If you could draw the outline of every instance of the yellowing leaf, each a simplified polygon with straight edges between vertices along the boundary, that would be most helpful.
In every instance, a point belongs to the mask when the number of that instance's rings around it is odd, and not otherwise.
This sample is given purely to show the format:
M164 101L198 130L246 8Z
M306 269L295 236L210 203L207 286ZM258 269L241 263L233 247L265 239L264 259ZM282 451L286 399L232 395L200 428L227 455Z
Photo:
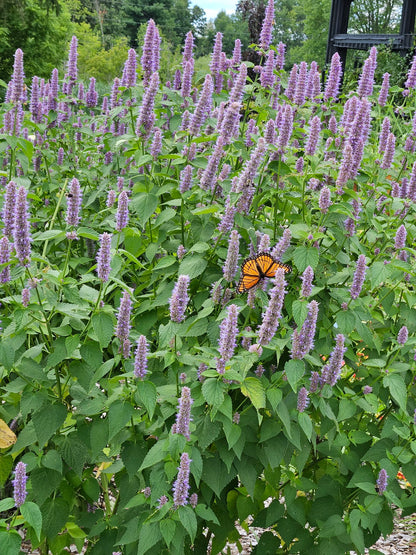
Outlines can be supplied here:
M251 401L255 408L258 410L265 407L265 394L263 386L261 382L257 378L251 377L247 377L241 385L241 390L242 394L248 397Z
M15 443L17 439L15 434L8 426L4 420L0 419L0 448L4 449L9 447Z

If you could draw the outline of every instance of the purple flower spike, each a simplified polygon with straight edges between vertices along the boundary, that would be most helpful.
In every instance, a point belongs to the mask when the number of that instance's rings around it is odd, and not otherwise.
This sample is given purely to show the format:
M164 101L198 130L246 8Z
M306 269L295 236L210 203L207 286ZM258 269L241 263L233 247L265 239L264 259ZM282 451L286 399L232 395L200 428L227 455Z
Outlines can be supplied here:
M330 100L334 102L337 100L342 74L342 66L340 57L337 52L332 56L330 69L328 77L326 83L324 94L324 101L327 102Z
M17 191L17 187L15 181L11 181L6 185L5 194L2 214L2 218L4 225L3 232L5 236L11 240L13 238L13 234L15 214L16 201Z
M320 386L320 376L318 372L314 371L313 371L311 375L309 391L309 393L315 393L318 389Z
M23 288L22 291L21 295L22 297L22 304L25 308L26 307L29 305L30 299L30 289L28 288Z
M190 281L190 277L187 275L180 275L177 282L174 287L172 294L169 301L170 305L170 317L173 322L179 323L183 321L185 317L185 312L187 305L189 301L188 289Z
M136 51L131 48L128 52L128 57L125 63L122 80L122 86L127 87L135 87L137 80L137 71L136 73L137 66L137 62Z
M405 83L405 88L408 89L414 89L416 86L416 54L413 58L411 66L408 73L407 79Z
M381 469L378 478L376 482L377 483L378 491L379 495L382 495L385 491L387 487L388 481L388 477L387 473L385 469Z
M371 386L367 385L363 387L363 393L364 395L368 395L368 394L372 393L373 388Z
M109 278L111 257L110 252L111 246L112 234L107 233L103 233L100 237L100 246L97 255L97 274L100 280L104 282L107 282Z
M79 214L82 203L82 193L80 185L78 179L73 178L70 186L69 193L67 197L67 206L66 221L67 225L75 227L79 224L80 220L80 216Z
M285 286L286 284L284 276L284 269L280 268L276 272L274 280L275 285L270 292L270 300L265 312L263 313L262 322L258 331L258 343L261 345L267 345L271 340L275 334L279 324L279 320L281 317L285 293Z
M298 395L297 404L297 410L300 412L304 412L309 404L309 400L308 396L309 396L308 390L304 387L302 387L299 391Z
M306 354L314 347L314 339L319 308L319 304L313 300L308 305L308 314L300 330L300 331L296 328L293 333L292 340L292 353L291 355L293 359L303 359Z
M126 227L128 222L129 216L128 206L129 200L128 195L126 191L122 191L119 196L118 201L118 208L116 218L116 230L120 232L120 231Z
M327 213L329 207L332 203L330 199L331 195L330 189L326 186L324 186L321 190L320 194L319 203L319 207L323 214Z
M156 26L154 20L150 19L147 26L142 51L141 64L143 72L143 84L146 86L149 82L151 76L153 72L154 60L153 62L154 52L154 41Z
M276 69L280 70L284 68L285 60L285 56L286 46L284 43L280 42L278 43L277 50Z
M182 389L181 396L178 400L178 411L176 417L176 421L172 427L172 433L180 434L184 436L189 442L190 439L190 431L189 427L192 419L191 416L191 407L194 401L191 397L191 391L189 387L184 386Z
M224 233L231 230L234 224L234 218L237 208L231 204L230 196L228 196L225 202L224 213L218 226L219 231Z
M236 338L238 331L237 325L239 308L233 304L227 308L227 315L220 325L220 329L219 348L220 358L217 358L217 370L219 374L224 374L226 362L232 358L237 345Z
M131 326L130 323L132 304L130 293L125 290L121 299L120 304L115 332L115 336L122 341L128 339Z
M0 240L0 264L7 264L10 259L10 245L9 241L7 237L2 237ZM10 267L9 265L0 271L0 282L3 283L10 281Z
M31 240L28 216L27 192L24 187L20 187L17 193L15 218L13 231L14 245L17 257L21 265L26 266L30 266L31 244Z
M209 157L207 165L204 171L200 180L200 187L205 190L214 190L215 184L216 179L215 178L216 172L218 168L223 150L224 141L222 136L220 135L217 139L214 150L210 157Z
M244 85L246 84L247 74L247 68L246 64L242 63L239 67L238 74L233 86L230 92L229 99L229 104L234 102L241 103L244 93Z
M9 102L16 103L23 103L26 101L27 97L24 85L24 81L23 56L23 52L20 48L16 50L14 57L14 61L13 72L11 80L12 85L10 97L8 99Z
M189 489L189 482L190 466L191 460L189 457L188 453L184 452L181 456L180 462L180 466L178 468L178 473L177 478L173 486L173 497L174 507L184 506L188 503Z
M304 104L306 95L307 77L308 71L306 62L301 62L299 68L298 76L297 77L296 88L294 96L294 103L300 106Z
M366 97L371 95L373 90L374 80L374 75L377 64L377 49L373 46L370 50L370 56L365 60L361 75L359 80L357 93L361 97Z
M233 230L230 235L227 257L223 269L223 274L225 279L229 282L233 281L237 272L238 267L239 249L239 241L240 237L239 233L235 230Z
M386 146L384 154L383 159L380 166L383 169L388 169L391 167L393 160L395 152L395 140L396 142L395 136L393 133L389 133L387 139Z
M218 32L216 34L213 52L210 64L210 70L213 77L214 78L215 90L217 93L221 92L222 79L220 73L220 63L222 47L222 33Z
M186 63L192 60L193 60L194 36L190 30L186 35L185 40L183 55L182 62L182 67L185 68Z
M379 106L384 107L386 104L389 92L389 82L390 74L386 72L383 76L383 80L381 88L379 93L378 102Z
M157 72L152 74L148 87L145 92L143 97L139 115L136 125L136 134L140 136L147 137L150 133L154 124L155 117L154 112L154 104L159 85L159 76Z
M344 346L345 337L341 334L336 335L336 345L329 358L328 363L322 370L322 382L334 386L339 378L341 371L343 359L343 356L346 350Z
M402 224L398 229L396 233L395 240L395 248L396 250L403 249L405 246L406 241L407 233L405 226Z
M273 72L275 63L274 56L275 54L273 50L270 50L268 54L265 66L262 69L260 77L260 80L262 87L271 89L274 83L275 77Z
M316 116L312 118L311 122L309 135L305 149L305 155L313 155L315 152L318 144L321 127L320 116Z
M282 238L281 238L271 252L272 257L279 261L280 261L282 256L287 249L289 248L291 237L291 233L289 228L286 228L283 232Z
M198 503L198 495L195 493L191 494L191 495L189 499L189 502L192 508L196 508L196 507Z
M381 132L379 138L379 150L378 148L379 153L381 153L385 151L387 142L387 139L390 133L391 124L390 123L390 119L387 117L385 117L382 124Z
M22 462L18 462L15 468L14 475L14 479L12 480L13 488L14 488L13 495L16 507L19 507L24 504L27 495L26 486L27 479L26 470L26 464Z
M85 100L86 102L86 106L92 108L96 106L98 101L98 94L96 90L95 89L95 85L96 81L94 77L92 77L91 76L88 90L86 94Z
M403 327L399 330L397 338L398 343L403 346L407 341L408 339L408 330L406 326L401 326Z
M148 364L147 360L148 354L148 345L146 337L142 334L137 341L137 348L135 353L134 368L134 374L136 378L143 379L147 373L147 368Z
M193 169L191 165L187 165L181 172L180 175L179 192L182 194L192 188L192 173Z
M312 267L308 266L305 270L302 276L302 281L301 296L306 297L310 296L310 295L312 291L312 282L314 277L314 273Z
M212 78L210 74L207 74L205 77L203 88L197 105L193 114L190 122L189 129L190 134L195 136L198 135L200 129L211 109L212 102L213 84Z
M357 263L356 268L354 273L352 285L350 290L351 298L356 300L360 294L364 281L365 277L366 269L365 255L359 255Z
M269 48L272 40L272 36L274 16L274 0L268 0L268 5L267 3L265 14L265 18L264 18L260 35L260 45L265 51Z

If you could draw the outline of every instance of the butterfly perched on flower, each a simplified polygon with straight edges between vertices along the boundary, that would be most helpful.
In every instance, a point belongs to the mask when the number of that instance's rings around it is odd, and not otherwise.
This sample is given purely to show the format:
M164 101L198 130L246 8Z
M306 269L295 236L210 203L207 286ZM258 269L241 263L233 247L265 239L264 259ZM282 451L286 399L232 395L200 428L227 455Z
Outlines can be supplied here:
M246 292L258 284L263 279L266 277L270 278L275 276L277 269L282 268L286 274L292 271L289 265L281 263L275 260L269 253L262 252L254 256L246 259L243 263L241 269L241 276L237 288L238 293Z

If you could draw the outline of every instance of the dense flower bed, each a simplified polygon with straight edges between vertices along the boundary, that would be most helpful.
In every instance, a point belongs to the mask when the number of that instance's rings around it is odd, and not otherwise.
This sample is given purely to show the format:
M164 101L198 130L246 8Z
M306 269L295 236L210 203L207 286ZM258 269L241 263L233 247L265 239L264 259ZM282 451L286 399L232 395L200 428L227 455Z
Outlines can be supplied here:
M115 79L111 94L99 100L93 77L86 87L77 77L77 38L71 42L66 75L60 80L56 69L48 82L35 77L25 86L22 50L16 51L14 71L1 112L0 150L2 201L0 252L1 307L0 372L1 379L0 478L2 486L0 552L18 555L22 529L34 547L57 554L73 543L91 553L206 553L209 541L215 554L239 538L235 524L253 516L253 525L266 528L255 553L358 554L392 529L394 506L409 514L416 510L415 425L415 234L416 171L415 60L403 90L389 88L389 75L374 83L378 51L372 47L356 90L339 92L342 68L335 54L324 90L317 65L301 63L285 74L283 45L271 46L274 3L270 0L260 39L258 67L242 61L239 40L230 61L222 51L220 32L216 36L209 75L194 75L193 36L188 32L181 68L172 75L172 83L159 83L159 33L153 21L148 24L139 70L134 49L130 51L121 79ZM398 471L408 482L396 481Z

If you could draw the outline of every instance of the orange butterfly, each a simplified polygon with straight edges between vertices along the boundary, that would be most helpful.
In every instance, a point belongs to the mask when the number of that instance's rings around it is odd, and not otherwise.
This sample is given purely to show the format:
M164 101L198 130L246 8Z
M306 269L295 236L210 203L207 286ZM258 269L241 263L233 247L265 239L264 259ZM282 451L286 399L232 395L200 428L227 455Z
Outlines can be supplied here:
M287 273L291 272L291 268L289 265L278 262L269 254L264 252L262 252L257 255L246 259L242 264L240 280L237 287L237 292L241 293L249 290L258 284L263 279L266 277L274 277L277 269L282 268Z

